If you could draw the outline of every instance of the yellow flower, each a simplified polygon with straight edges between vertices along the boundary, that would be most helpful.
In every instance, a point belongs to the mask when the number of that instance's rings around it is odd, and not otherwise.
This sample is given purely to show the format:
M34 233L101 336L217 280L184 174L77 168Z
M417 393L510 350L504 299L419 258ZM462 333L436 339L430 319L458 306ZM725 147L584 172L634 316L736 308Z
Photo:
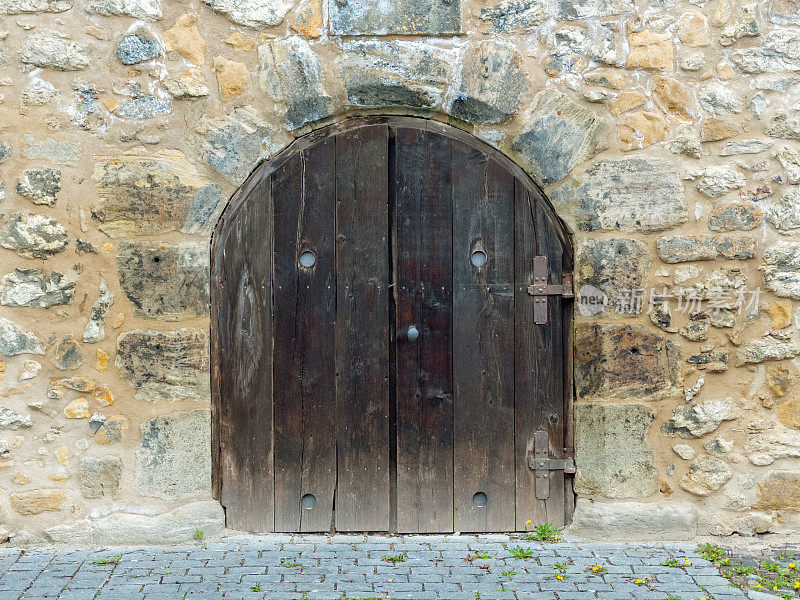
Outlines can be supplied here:
M564 579L564 576L562 575L557 575L556 578L560 581Z
M761 584L757 584L756 587L756 589L761 589L762 587L762 585Z
M528 525L529 525L533 522L530 519L528 520L526 520L525 524Z
M686 565L690 565L691 564L688 558L684 558L685 563Z
M560 538L560 536L554 536L553 540L554 539L555 540L559 540Z
M642 584L644 580L638 579L634 582L637 584Z
M796 569L796 565L794 563L790 563L788 566L789 569Z
M794 588L796 589L800 589L800 581L795 581L794 584Z

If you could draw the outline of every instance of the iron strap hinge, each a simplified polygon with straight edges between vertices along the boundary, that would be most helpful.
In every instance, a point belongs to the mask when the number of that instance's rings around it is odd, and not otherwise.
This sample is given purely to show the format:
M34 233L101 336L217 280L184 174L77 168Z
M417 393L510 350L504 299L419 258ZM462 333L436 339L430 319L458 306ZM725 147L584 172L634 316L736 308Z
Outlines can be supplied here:
M528 294L534 297L534 322L537 324L543 324L547 323L547 296L561 296L565 298L574 298L573 277L573 272L562 272L562 284L552 284L548 283L549 275L547 260L547 256L534 256L533 273L534 283L529 285L527 289Z
M536 498L541 500L549 498L550 492L550 481L549 472L562 470L566 474L574 474L576 469L571 450L564 449L564 458L550 458L549 435L545 430L539 430L534 433L534 457L529 463L529 468L535 473L535 488Z

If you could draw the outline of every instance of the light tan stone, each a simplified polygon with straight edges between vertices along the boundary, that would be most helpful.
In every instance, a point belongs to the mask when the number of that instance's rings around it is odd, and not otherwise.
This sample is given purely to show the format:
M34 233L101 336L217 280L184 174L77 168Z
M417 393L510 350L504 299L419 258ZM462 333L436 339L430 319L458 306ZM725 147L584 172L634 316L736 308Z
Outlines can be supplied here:
M56 489L40 489L30 491L13 493L10 498L10 504L12 508L22 515L33 515L45 512L59 512L66 499L63 491Z
M707 18L701 12L688 12L681 15L678 24L678 37L684 45L692 47L698 47L710 45L711 39Z
M700 138L702 142L712 142L730 138L738 134L739 130L737 126L729 121L713 117L707 117L702 123L700 131Z
M68 448L65 446L60 446L56 451L56 458L59 463L63 465L67 465L69 461L69 457Z
M786 395L791 385L791 377L789 369L781 365L767 371L766 383L773 393L778 397L782 397Z
M622 90L629 88L632 84L632 78L629 73L618 69L600 68L589 72L584 75L585 81L590 84L608 87L615 89Z
M109 358L107 352L101 349L96 349L96 370L101 373L105 372L107 368Z
M667 33L662 34L646 30L629 33L628 38L630 49L627 61L627 68L642 68L663 71L672 71L674 67L674 50L671 36Z
M182 57L196 65L201 65L205 63L205 57L206 43L197 26L195 16L190 14L184 14L177 19L173 27L164 31L164 39L166 50L178 52Z
M238 31L231 33L225 40L225 43L231 46L237 51L248 52L252 51L255 47L257 41L252 37L244 34Z
M250 77L249 71L246 65L236 61L232 61L220 56L216 56L213 61L213 69L215 73L219 87L221 99L225 101L240 95L244 92L248 85Z
M717 70L718 78L723 81L730 81L736 78L736 74L731 64L725 61L722 61L717 66Z
M292 17L290 17L289 22L291 29L310 38L317 38L321 36L323 30L322 7L322 0L308 0L300 5Z
M800 429L800 400L796 399L792 399L782 403L778 407L778 414L779 418L784 425L793 429Z
M694 105L694 101L690 90L682 83L675 79L659 75L654 75L651 79L650 84L654 102L665 112L671 114L681 121L691 121L694 117L697 111L693 110Z
M610 102L609 106L611 113L615 116L625 113L629 110L645 103L647 99L645 95L638 91L634 90L627 90L622 92Z
M778 329L783 329L790 326L792 321L792 304L788 301L775 301L768 307L767 312L772 321L773 328Z
M768 474L765 480L757 483L757 501L753 508L765 510L800 509L800 477L797 473L789 471L776 471Z
M647 111L640 111L623 116L617 124L617 133L622 145L622 150L627 151L645 148L656 142L664 140L666 135L666 123L663 117L653 112Z
M107 387L103 386L98 386L93 392L93 397L98 404L105 407L110 406L114 404L114 397L112 393Z
M206 96L210 93L206 83L205 77L200 69L191 68L177 76L166 79L162 84L165 89L176 99L192 99Z
M88 419L90 416L88 401L84 398L77 398L71 402L65 407L64 412L67 419Z
M18 472L13 478L13 482L18 485L26 485L30 483L30 478L27 474L22 472Z

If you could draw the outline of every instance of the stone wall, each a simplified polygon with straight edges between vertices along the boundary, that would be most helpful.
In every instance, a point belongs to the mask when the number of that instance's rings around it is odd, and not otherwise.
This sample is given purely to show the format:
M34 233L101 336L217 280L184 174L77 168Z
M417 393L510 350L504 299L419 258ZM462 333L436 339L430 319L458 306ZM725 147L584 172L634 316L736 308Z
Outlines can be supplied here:
M475 0L195 0L0 0L0 497L0 520L15 543L46 540L60 542L147 541L167 523L175 524L173 539L220 529L221 509L210 499L209 368L209 239L222 208L255 165L312 128L356 114L416 114L449 122L494 145L519 162L543 188L575 235L578 300L575 361L578 507L574 531L591 535L695 535L800 530L800 406L795 299L800 299L800 83L800 6L796 0L508 0L486 3Z

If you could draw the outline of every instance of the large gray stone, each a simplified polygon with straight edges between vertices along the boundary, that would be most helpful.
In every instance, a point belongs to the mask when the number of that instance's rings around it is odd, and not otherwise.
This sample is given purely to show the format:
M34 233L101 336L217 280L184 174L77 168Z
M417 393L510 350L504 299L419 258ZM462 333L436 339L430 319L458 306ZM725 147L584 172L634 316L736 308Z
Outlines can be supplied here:
M558 4L559 14L559 18L563 20L585 20L600 17L605 17L613 15L617 15L636 11L636 6L633 0L559 0Z
M127 332L118 337L115 364L123 378L127 379L130 385L139 390L136 396L139 400L156 401L163 399L184 399L207 400L209 392L209 352L207 335L200 331L187 329L163 332L141 329Z
M203 531L205 540L221 534L224 530L225 519L224 510L218 502L210 500L186 503L173 510L159 515L151 516L143 509L129 508L130 512L119 511L108 514L102 512L69 524L59 525L48 529L44 532L48 540L55 543L73 546L127 545L168 545L179 544L191 541L197 530Z
M723 400L713 400L688 406L681 406L675 409L674 416L661 428L665 433L677 435L684 438L697 438L716 430L723 421L736 419L733 402L729 397Z
M143 120L170 113L172 109L172 105L170 99L144 95L122 103L114 110L114 115L121 118Z
M579 323L576 328L575 339L575 382L578 399L587 400L634 399L654 400L682 397L683 392L679 379L680 348L671 341L658 333L637 325L625 325L613 323Z
M666 236L658 239L657 244L658 253L661 260L667 263L676 263L700 260L712 260L716 258L718 253L716 239L711 236Z
M72 8L73 4L72 0L0 0L0 14L5 15L11 15L27 13L49 12L54 13L63 12Z
M209 252L208 245L188 242L172 245L155 242L128 242L121 244L117 256L117 264L121 287L134 306L135 313L140 317L173 320L186 316L206 316L209 310Z
M800 242L780 241L764 249L763 264L760 268L763 272L767 287L778 296L800 299Z
M488 40L472 45L463 56L460 76L449 111L454 116L465 121L480 123L499 123L511 117L517 110L521 96L526 90L526 78L521 66L519 55L513 45L493 40Z
M157 417L145 422L141 425L142 437L137 456L136 483L142 494L173 500L185 497L198 492L211 492L210 410L202 409L185 412L177 412L164 416Z
M455 55L454 51L419 41L390 41L369 40L348 42L343 45L344 54L336 61L350 103L357 106L376 107L406 106L416 108L426 108L441 105L445 90L451 80Z
M44 215L34 214L14 214L7 222L4 229L0 229L0 246L13 250L19 255L28 258L40 258L45 259L64 250L68 243L68 237L66 229L55 220Z
M32 424L30 416L25 416L7 407L0 407L0 429L9 430L16 430L22 427L31 427Z
M744 107L743 103L734 90L720 83L709 83L702 87L698 92L698 100L702 108L713 115L728 115L732 113L736 114L741 113Z
M17 192L23 196L31 200L34 204L43 205L54 206L57 199L57 195L61 188L61 171L49 168L26 170L20 174L17 186Z
M5 318L0 317L0 353L8 356L12 356L20 354L34 354L43 355L45 352L45 347L41 340L32 332L23 332L17 325Z
M25 38L20 55L22 62L40 67L47 67L65 71L72 71L84 69L89 65L89 47L85 44L71 40L66 34L51 30L33 31Z
M504 0L497 4L481 8L480 18L493 23L492 31L496 33L508 33L529 31L543 24L548 18L547 4L541 0Z
M786 71L800 71L800 32L787 28L779 28L764 34L761 39L761 46L750 47L734 51L730 56L732 61L743 71L750 74L767 73Z
M286 14L291 8L294 3L290 0L204 0L202 1L216 11L224 14L232 21L241 25L257 28L277 25L281 23Z
M575 460L577 467L574 484L575 490L579 495L620 498L646 497L658 490L658 473L653 448L647 440L649 428L655 417L650 408L639 404L586 404L578 403L575 407Z
M204 160L213 168L239 182L243 181L261 159L271 154L275 149L269 141L274 131L257 113L252 107L246 106L234 110L231 114L221 117L202 117L195 128L197 134L192 140Z
M73 335L69 334L60 338L56 345L55 350L55 361L56 367L62 370L74 370L80 367L84 363L85 358L79 343Z
M643 302L629 302L635 298L634 294L643 294L647 280L646 275L651 263L651 258L646 245L638 241L627 239L616 238L608 240L583 239L579 244L576 253L576 278L575 287L579 294L578 303L582 300L581 290L588 285L601 290L609 300L604 310L594 313L600 315L607 313L619 313L629 317L642 313Z
M7 306L18 306L48 308L52 306L69 304L73 302L77 277L73 273L65 277L60 273L54 271L48 276L44 275L42 269L17 269L12 272L4 275L0 287L0 304Z
M127 237L141 235L151 235L182 229L188 220L193 221L192 206L198 193L204 189L205 181L181 152L167 150L154 154L129 153L118 155L96 155L93 176L99 200L91 214L102 223L98 229L111 237Z
M670 500L651 502L604 502L578 497L572 523L565 532L569 536L607 541L612 540L640 540L650 542L654 540L672 541L693 539L697 533L698 507L693 503Z
M120 16L124 15L139 19L152 20L159 20L162 16L161 0L87 0L85 7L86 12L110 16Z
M181 231L184 233L206 235L210 235L214 229L225 205L222 195L222 188L214 183L204 186L193 195Z
M729 165L712 165L697 174L698 178L697 190L701 193L712 198L717 198L722 196L733 190L743 188L747 182L745 176Z
M285 117L290 127L297 128L307 123L323 119L333 114L333 101L323 88L318 56L312 50L307 42L295 36L287 39L272 40L260 45L258 49L260 62L260 84L263 90L268 92L276 102L285 101L287 106Z
M438 0L360 0L355 2L341 1L331 2L329 9L331 29L335 35L453 35L461 32L461 7L460 0L449 0L445 2Z
M608 124L603 117L582 105L570 96L553 88L538 93L523 119L522 131L513 142L513 150L521 154L530 165L530 170L537 182L545 185L553 183L565 177L578 163L588 160L609 145L610 131Z
M122 459L117 456L105 456L101 458L93 457L85 457L81 459L80 480L83 497L91 499L107 496L115 500L118 495L122 476Z
M121 62L126 65L131 65L141 63L156 58L161 54L162 50L161 46L158 41L146 33L142 32L126 35L121 39L116 48L116 52Z
M687 204L683 184L673 163L660 159L633 159L601 162L589 169L583 177L570 179L550 193L550 198L556 205L560 203L567 204L574 212L577 229L584 231L660 231L669 229L688 220Z
M748 440L744 448L744 452L752 464L759 466L766 466L781 458L800 458L800 432L778 424L768 429L749 428Z

